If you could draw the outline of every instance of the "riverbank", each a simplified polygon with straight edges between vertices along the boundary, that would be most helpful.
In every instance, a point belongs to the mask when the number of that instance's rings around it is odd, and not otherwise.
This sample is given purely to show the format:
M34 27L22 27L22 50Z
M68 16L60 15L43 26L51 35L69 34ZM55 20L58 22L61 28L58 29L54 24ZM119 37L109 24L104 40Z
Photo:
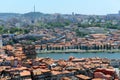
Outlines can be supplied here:
M40 54L45 53L102 53L100 52L113 53L120 52L120 50L119 49L105 50L83 50L73 49L69 49L67 50L36 50L36 53L40 53L38 54L42 53Z
M59 59L63 59L67 60L68 58L72 56L78 58L87 58L98 57L102 58L115 59L120 59L120 53L119 52L111 53L104 52L94 53L76 53L72 52L66 53L59 53L55 52L57 53L40 53L35 56L42 58L41 57L46 58L50 57L48 58Z

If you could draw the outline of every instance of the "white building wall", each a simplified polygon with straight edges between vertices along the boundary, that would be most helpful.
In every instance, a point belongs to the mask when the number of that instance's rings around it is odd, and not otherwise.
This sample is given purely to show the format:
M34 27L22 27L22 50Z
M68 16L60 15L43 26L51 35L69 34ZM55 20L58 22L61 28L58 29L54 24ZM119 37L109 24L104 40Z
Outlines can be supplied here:
M2 36L0 34L0 47L1 49L3 45L2 40Z

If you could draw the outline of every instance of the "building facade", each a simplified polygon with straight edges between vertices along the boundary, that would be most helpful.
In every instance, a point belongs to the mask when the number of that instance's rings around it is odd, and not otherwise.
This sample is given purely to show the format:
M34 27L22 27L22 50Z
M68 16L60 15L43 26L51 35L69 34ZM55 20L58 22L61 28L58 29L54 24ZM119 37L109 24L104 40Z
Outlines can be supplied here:
M2 40L2 36L0 34L0 47L1 49L3 45Z

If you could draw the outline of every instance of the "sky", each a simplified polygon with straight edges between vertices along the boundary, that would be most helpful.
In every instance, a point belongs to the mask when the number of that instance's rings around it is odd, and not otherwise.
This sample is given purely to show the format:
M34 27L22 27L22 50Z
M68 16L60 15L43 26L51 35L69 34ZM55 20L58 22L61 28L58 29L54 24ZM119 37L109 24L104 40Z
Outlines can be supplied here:
M34 6L35 4L35 8L36 12L51 13L56 13L67 14L71 14L73 12L77 14L90 14L95 15L93 14L102 15L116 13L120 10L120 0L1 0L0 3L0 13L25 13L34 11Z

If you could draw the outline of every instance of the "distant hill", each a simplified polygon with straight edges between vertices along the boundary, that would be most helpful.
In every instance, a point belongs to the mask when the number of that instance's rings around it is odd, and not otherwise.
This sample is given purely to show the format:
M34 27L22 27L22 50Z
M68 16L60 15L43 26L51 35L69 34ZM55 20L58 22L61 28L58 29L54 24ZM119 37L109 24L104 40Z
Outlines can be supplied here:
M108 26L112 27L111 26L110 24L107 24L108 23L112 22L111 23L111 24L119 26L120 24L120 14L116 14L100 15L92 15L76 14L61 14L57 13L51 14L47 14L39 12L30 12L22 14L16 13L0 13L0 25L3 25L8 27L10 26L14 27L17 26L17 27L32 25L30 24L36 23L37 27L38 25L42 25L43 24L39 22L41 22L49 24L51 26L55 25L54 26L61 24L66 24L73 23L77 24L78 22L80 27L81 25L82 27L87 25L88 26L102 26L106 23L107 27Z
M0 13L0 20L2 20L6 21L8 19L15 18L19 18L23 17L28 18L40 18L38 17L46 15L40 12L30 12L28 13L23 14L15 13Z
M23 16L29 18L37 18L41 16L44 16L44 14L40 12L28 12L30 13L26 13L21 16Z
M0 18L1 20L5 20L6 22L6 20L11 18L20 17L22 15L18 13L0 13Z
M17 13L0 13L0 17L3 16L17 16L21 14Z

